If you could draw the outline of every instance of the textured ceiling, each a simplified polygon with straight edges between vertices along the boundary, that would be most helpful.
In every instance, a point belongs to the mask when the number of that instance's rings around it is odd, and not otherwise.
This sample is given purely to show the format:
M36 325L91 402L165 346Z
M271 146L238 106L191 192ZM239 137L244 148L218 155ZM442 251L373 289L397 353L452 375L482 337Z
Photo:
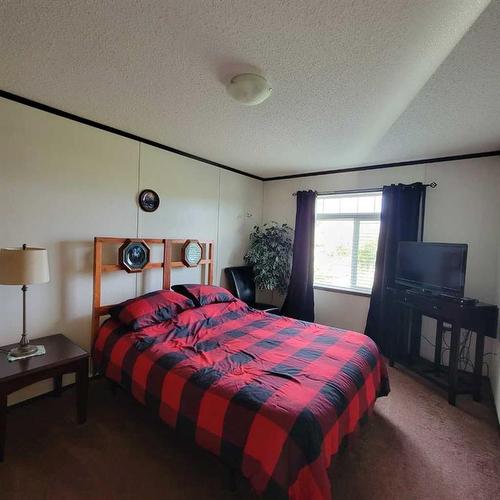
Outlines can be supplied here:
M500 146L500 62L499 0L338 0L218 0L81 1L5 0L0 3L0 89L88 118L238 169L266 177L375 163L496 149ZM275 89L264 104L249 108L236 103L225 93L224 83L235 74L249 70L263 73Z

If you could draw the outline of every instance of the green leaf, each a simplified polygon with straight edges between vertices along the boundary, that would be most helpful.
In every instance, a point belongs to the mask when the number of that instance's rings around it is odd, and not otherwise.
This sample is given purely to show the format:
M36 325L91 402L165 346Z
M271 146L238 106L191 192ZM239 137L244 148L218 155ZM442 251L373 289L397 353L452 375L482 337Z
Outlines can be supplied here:
M259 289L266 290L276 290L282 294L286 293L290 275L291 265L293 229L285 223L283 225L273 221L265 224L261 227L255 225L249 239L250 243L249 248L244 258L245 262L253 267L256 285Z

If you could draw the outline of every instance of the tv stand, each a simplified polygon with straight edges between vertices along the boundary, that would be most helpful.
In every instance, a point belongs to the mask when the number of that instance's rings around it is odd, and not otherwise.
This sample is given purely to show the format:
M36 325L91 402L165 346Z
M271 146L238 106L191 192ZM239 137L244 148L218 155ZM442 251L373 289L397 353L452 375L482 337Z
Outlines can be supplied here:
M463 300L431 294L423 294L413 290L387 288L387 294L396 317L389 356L390 365L394 366L395 362L417 372L448 391L448 402L455 406L457 394L472 394L476 401L480 400L485 335L496 339L498 319L498 307L471 299ZM435 354L433 363L420 358L420 348L422 315L437 319ZM474 360L474 372L470 374L458 370L462 328L476 332L476 346ZM444 366L441 362L443 336L445 322L451 324L451 332L449 366Z

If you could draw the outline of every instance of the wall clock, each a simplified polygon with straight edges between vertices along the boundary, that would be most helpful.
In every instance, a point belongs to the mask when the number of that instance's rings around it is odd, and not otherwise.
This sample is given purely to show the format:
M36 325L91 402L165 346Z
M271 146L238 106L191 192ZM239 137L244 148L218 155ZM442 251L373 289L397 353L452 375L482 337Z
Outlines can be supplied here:
M130 273L137 272L141 272L149 262L150 258L150 250L147 244L141 240L128 240L119 248L119 262L120 266Z
M155 191L151 189L145 189L140 192L138 201L141 209L147 212L153 212L159 207L160 201L159 195Z
M202 258L202 248L198 240L187 240L184 244L182 248L181 255L182 260L185 265L189 267L196 267L200 262Z

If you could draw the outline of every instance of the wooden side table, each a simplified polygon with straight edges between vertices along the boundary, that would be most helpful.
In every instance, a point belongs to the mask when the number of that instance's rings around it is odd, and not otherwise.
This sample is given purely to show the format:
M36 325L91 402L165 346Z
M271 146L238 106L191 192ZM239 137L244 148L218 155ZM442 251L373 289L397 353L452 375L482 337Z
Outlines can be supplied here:
M80 425L86 422L88 386L89 354L71 341L62 334L49 336L35 339L31 343L45 345L46 354L9 362L6 354L0 352L0 461L3 461L6 438L7 412L7 396L11 393L36 382L50 378L54 378L54 394L60 394L62 387L62 375L68 373L76 373L76 398L77 420ZM2 346L2 351L7 351L17 344Z

